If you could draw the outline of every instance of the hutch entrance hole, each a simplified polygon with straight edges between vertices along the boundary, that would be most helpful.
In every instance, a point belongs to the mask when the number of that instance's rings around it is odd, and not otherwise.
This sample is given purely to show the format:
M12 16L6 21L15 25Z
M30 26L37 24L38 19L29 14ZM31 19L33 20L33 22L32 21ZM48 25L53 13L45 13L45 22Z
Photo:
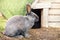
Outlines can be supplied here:
M42 9L32 9L32 12L36 13L39 17L39 21L37 23L36 21L33 27L32 26L33 29L37 28L41 28L41 15Z

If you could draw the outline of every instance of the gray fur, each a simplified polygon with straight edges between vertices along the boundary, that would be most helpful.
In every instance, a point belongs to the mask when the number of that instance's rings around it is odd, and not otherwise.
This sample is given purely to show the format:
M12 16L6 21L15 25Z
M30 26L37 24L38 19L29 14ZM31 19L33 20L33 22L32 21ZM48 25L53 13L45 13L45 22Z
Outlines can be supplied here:
M28 35L24 35L28 33L29 29L31 29L34 24L35 21L36 23L39 19L39 18L35 13L31 12L30 13L29 15L28 12L26 16L24 16L18 15L14 16L7 20L7 21L4 34L8 36L13 36L11 37L21 35L26 36Z

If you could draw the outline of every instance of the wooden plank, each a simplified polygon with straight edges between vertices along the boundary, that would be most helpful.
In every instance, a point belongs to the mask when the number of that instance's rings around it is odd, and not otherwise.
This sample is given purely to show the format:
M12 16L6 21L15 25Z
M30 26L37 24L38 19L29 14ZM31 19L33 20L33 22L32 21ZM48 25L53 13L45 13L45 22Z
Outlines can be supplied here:
M60 14L60 9L54 8L55 9L51 8L49 11L49 14Z
M43 10L42 21L41 19L42 27L48 27L48 15L49 9L48 8L44 8Z
M52 2L60 2L60 0L49 0Z
M60 8L60 3L52 3L51 6L51 8Z
M38 3L43 2L50 2L50 0L38 0Z
M60 16L49 16L48 22L49 21L60 21Z
M49 24L48 27L59 28L60 28L60 23L47 23Z
M51 7L51 3L35 3L37 4L32 4L31 8L32 7L34 9L39 9L46 8L50 8Z
M40 2L60 2L60 0L37 0Z

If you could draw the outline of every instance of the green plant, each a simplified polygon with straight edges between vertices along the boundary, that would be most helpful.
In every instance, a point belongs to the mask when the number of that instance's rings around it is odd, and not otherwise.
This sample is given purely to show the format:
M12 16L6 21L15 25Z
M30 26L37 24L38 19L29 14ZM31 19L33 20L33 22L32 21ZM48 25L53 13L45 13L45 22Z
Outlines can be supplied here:
M25 15L26 13L26 8L25 10L26 3L32 3L34 1L32 0L0 0L0 12L2 12L7 19L15 15Z

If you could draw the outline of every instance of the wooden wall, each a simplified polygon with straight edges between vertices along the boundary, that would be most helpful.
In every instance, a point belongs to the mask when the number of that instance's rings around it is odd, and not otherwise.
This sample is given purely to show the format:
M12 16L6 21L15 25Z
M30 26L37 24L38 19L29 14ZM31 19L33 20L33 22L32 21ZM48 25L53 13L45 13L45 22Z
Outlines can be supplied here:
M60 28L60 0L38 0L38 3L43 3L48 2L46 3L51 3L51 7L49 8L48 19L48 26L51 27L56 27Z
M51 27L55 27L60 28L60 0L38 0L39 3L44 2L42 3L46 2L50 3L49 2L51 3L51 7L49 8L48 19L48 26Z
M60 0L59 1L58 3L58 0L56 0L56 3L55 1L51 2L51 8L49 10L49 14L48 12L49 17L48 21L49 19L48 23L49 21L49 26L52 27L56 27L60 28Z

